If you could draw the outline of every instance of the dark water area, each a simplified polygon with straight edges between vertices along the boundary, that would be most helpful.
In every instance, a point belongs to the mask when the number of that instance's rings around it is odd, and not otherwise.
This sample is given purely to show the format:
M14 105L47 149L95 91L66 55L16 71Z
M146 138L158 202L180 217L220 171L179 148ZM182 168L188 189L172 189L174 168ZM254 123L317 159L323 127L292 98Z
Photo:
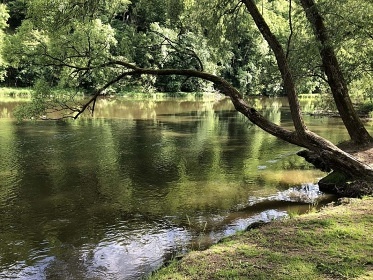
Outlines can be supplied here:
M248 122L234 110L229 100L162 99L136 100L104 100L98 104L94 118L83 117L75 121L33 121L18 123L10 116L17 101L0 100L0 279L140 279L159 267L172 255L184 253L191 249L202 249L256 221L267 221L286 216L288 212L305 212L315 205L321 205L332 198L319 192L316 183L324 174L314 169L294 154L301 149L270 136ZM255 99L256 104L266 117L279 124L291 127L291 121L286 102L281 99ZM334 142L348 138L339 119L306 117L309 127Z

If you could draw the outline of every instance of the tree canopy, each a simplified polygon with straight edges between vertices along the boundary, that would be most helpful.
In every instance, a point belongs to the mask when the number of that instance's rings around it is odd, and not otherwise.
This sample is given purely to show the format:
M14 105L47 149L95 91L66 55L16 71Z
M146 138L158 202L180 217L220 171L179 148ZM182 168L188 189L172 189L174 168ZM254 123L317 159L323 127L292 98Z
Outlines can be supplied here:
M10 84L16 80L19 85L33 85L37 79L43 78L53 85L87 88L91 90L109 74L106 67L89 71L83 75L76 75L71 80L71 72L61 69L62 65L78 67L96 66L114 58L118 58L142 67L163 68L187 68L200 69L202 63L204 71L220 75L229 81L244 94L254 94L275 95L284 94L282 81L276 66L275 57L243 7L243 1L184 1L180 0L134 1L123 0L109 1L89 0L75 1L13 0L6 3L11 16L8 22L11 30L4 51L11 65L6 82ZM372 89L371 79L372 69L372 35L371 16L372 4L367 0L336 2L330 1L319 1L318 6L326 22L327 27L331 35L330 42L334 47L347 81L357 97L370 97ZM290 8L288 0L277 1L261 0L257 4L261 13L275 35L286 50L298 89L302 93L328 90L325 80L315 38L299 3L293 0ZM178 77L170 79L144 77L142 81L126 81L127 84L136 83L159 91L189 91L204 90L209 87L200 81Z

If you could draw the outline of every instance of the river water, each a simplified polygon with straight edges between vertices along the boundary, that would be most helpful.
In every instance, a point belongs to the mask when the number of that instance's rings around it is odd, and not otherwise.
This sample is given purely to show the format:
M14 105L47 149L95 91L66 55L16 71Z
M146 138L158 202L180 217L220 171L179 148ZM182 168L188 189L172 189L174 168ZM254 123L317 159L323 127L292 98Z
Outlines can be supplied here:
M319 192L315 182L324 174L313 169L294 154L300 149L266 134L235 112L228 99L195 99L191 97L180 99L163 99L151 98L146 100L110 99L99 101L94 118L83 117L75 121L31 121L20 123L11 118L11 112L21 101L13 99L0 99L0 279L140 279L156 269L172 256L184 253L191 249L203 249L225 236L245 228L254 221L266 221L287 215L287 211L302 212L331 198ZM291 127L290 113L283 99L252 99L253 103L271 120L281 125ZM347 135L338 119L305 117L309 127L334 142L346 139Z

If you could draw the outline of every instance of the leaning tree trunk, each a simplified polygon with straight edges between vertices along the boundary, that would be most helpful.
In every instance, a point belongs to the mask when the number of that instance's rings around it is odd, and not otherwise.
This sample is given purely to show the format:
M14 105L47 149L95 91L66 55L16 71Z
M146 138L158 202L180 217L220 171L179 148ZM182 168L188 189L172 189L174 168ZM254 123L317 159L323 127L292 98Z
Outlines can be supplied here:
M241 112L244 115L252 122L267 132L283 140L307 149L320 156L323 160L331 169L339 171L343 173L352 179L357 179L369 181L373 181L373 169L369 166L361 162L349 154L345 152L327 140L316 134L306 129L306 130L299 134L297 131L291 132L270 122L257 112L254 108L250 108L237 93L233 87L225 91L225 94L230 96L233 103L237 111Z
M292 140L299 145L319 154L333 169L338 170L354 178L358 177L373 180L373 169L367 165L359 161L343 151L327 140L308 130L303 121L295 87L295 85L285 53L281 45L270 29L257 7L254 0L242 0L258 28L274 53L284 82L284 88L288 98L296 132L296 136ZM342 109L345 119L347 115L353 120L348 122L349 127L346 126L354 139L359 143L362 137L366 141L371 137L366 131L359 118L352 118L356 115L352 107L348 110ZM347 95L338 96L338 100L348 97L347 87L343 87L339 93ZM344 82L341 72L337 71L340 75L336 76L336 83ZM246 113L242 111L251 121L250 112ZM359 136L355 137L356 130L358 128ZM346 100L342 105L351 104ZM362 125L357 126L354 121ZM330 68L336 67L333 63ZM338 64L336 59L332 62ZM350 111L353 116L349 116ZM304 1L312 1L310 0L301 0Z
M322 61L323 68L328 79L328 83L332 92L338 111L351 138L355 143L360 144L371 142L373 140L365 128L353 107L349 94L347 85L333 48L328 36L323 17L321 15L314 1L315 0L300 0L302 6L306 14L307 19L311 23L314 33L319 44L319 51Z

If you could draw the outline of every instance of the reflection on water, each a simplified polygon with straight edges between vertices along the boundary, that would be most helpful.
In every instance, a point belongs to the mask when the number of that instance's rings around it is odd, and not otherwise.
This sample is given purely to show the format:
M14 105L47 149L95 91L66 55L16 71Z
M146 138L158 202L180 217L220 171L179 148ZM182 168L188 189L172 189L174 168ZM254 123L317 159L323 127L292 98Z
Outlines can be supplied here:
M156 269L171 255L185 252L192 248L203 248L223 237L258 220L268 221L285 215L288 209L305 205L323 197L313 184L324 174L314 170L295 154L299 149L264 133L235 112L228 100L180 100L176 99L135 101L120 99L99 102L94 119L82 118L76 121L62 122L35 121L18 124L9 116L15 102L0 102L0 275L2 279L137 279ZM290 115L282 99L255 99L256 104L268 118L281 125L291 126ZM311 128L335 142L347 137L338 120L309 118L307 122Z

